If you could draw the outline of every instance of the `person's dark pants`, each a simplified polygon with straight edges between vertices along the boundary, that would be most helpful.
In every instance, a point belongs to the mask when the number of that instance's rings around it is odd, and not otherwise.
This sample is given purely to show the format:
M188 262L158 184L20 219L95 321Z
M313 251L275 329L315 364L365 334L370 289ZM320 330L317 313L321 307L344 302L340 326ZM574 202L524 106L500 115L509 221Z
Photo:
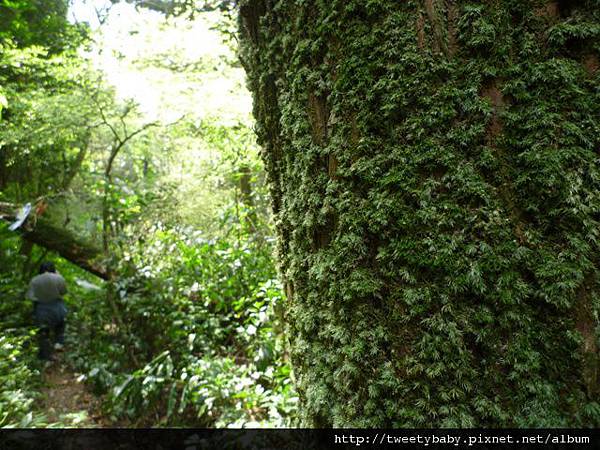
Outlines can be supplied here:
M55 343L64 344L64 335L65 327L66 309L62 300L46 303L36 303L34 310L34 314L35 320L40 329L38 333L39 343L39 358L43 360L49 360L52 355L52 351Z

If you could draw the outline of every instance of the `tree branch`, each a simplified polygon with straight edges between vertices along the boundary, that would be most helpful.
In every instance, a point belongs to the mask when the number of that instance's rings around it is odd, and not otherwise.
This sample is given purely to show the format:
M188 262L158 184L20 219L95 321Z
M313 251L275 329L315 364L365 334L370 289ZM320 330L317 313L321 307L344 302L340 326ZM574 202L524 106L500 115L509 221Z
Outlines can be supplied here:
M93 243L85 240L80 237L57 225L45 217L46 215L41 216L37 216L37 220L28 219L20 229L22 237L28 241L55 252L72 263L93 274L103 279L107 279L107 272L105 267L97 261L102 255L102 249L98 247ZM0 202L0 220L8 222L12 222L17 219L15 212L19 206L9 203Z

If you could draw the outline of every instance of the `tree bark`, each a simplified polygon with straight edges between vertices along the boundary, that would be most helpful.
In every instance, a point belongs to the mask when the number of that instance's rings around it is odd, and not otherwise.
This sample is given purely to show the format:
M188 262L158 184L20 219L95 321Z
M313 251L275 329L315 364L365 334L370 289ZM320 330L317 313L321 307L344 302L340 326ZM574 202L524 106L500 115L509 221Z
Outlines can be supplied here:
M239 168L240 175L239 182L239 186L241 201L245 209L244 220L247 228L252 234L256 234L257 228L257 216L254 203L251 182L252 174L251 167L244 165Z
M594 1L471 2L452 0L375 1L346 0L290 2L271 0L243 0L240 5L241 58L253 96L258 137L269 178L279 241L279 260L287 295L286 320L304 421L311 426L399 427L538 426L599 426L598 321L600 310L600 173L598 161L600 118L598 53L600 10Z
M55 252L72 263L93 274L103 279L107 279L107 272L105 267L97 261L103 256L102 248L91 242L84 240L52 222L44 217L45 215L36 218L33 211L31 215L19 230L23 238L30 242ZM16 212L18 208L15 205L7 203L0 203L0 219L11 222L16 219Z

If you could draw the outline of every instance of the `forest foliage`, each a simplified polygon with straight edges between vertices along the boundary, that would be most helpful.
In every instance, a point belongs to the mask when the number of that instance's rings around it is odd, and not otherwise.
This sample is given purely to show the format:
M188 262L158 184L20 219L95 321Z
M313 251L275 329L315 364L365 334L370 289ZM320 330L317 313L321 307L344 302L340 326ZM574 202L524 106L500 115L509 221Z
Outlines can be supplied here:
M66 20L66 2L14 0L0 5L0 201L18 206L31 202L35 211L29 221L45 221L102 249L100 260L110 280L104 282L40 246L33 245L0 223L0 357L0 426L26 426L69 425L68 417L61 423L50 424L39 404L43 366L36 359L36 330L31 317L31 303L24 298L26 286L42 260L55 260L69 287L66 362L88 388L103 399L103 411L110 422L136 426L170 425L207 426L289 425L295 416L296 400L279 320L283 295L273 260L273 239L265 184L249 115L226 118L186 111L175 120L149 117L134 100L124 99L83 50L94 48L94 32L84 24L72 24ZM218 61L183 61L187 80L202 79L236 64L233 54L221 54ZM181 67L173 68L173 55L160 54L134 63L152 69L169 70L181 76Z

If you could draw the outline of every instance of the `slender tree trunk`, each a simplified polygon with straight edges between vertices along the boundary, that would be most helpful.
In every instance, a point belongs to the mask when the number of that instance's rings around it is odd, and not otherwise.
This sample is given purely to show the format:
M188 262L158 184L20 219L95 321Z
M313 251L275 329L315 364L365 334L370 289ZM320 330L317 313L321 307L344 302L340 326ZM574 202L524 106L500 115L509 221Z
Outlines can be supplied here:
M65 169L63 176L62 186L62 190L65 191L69 188L72 182L78 173L86 157L88 150L89 141L89 137L86 137L84 143L78 152L74 160Z
M257 232L257 216L254 203L251 182L252 174L251 167L244 165L239 168L240 173L239 184L240 193L241 197L241 201L245 209L244 219L247 230L254 234Z
M104 258L107 263L106 274L107 283L106 284L106 301L110 307L113 313L113 317L119 328L119 331L125 336L130 336L133 334L129 332L129 324L124 320L122 311L119 304L115 284L115 272L113 268L114 261L111 252L111 236L112 228L110 224L111 220L110 205L110 199L112 187L112 180L110 172L114 158L118 152L115 151L110 158L105 171L104 188L104 193L102 205L102 237ZM128 346L127 350L131 360L137 368L139 363L132 348Z
M8 176L7 172L8 172L6 165L6 149L2 148L0 148L0 192L4 190L6 187L8 183Z
M31 261L33 246L34 245L31 241L23 240L19 249L19 253L23 259L22 274L22 278L25 280L29 280L32 268L32 261Z
M378 1L346 0L292 2L269 0L244 0L240 7L241 59L248 74L260 142L269 179L279 238L279 255L287 296L287 317L292 357L306 425L328 426L599 426L598 317L600 306L600 176L598 153L600 146L599 8L597 0L566 1L474 2L446 0Z

